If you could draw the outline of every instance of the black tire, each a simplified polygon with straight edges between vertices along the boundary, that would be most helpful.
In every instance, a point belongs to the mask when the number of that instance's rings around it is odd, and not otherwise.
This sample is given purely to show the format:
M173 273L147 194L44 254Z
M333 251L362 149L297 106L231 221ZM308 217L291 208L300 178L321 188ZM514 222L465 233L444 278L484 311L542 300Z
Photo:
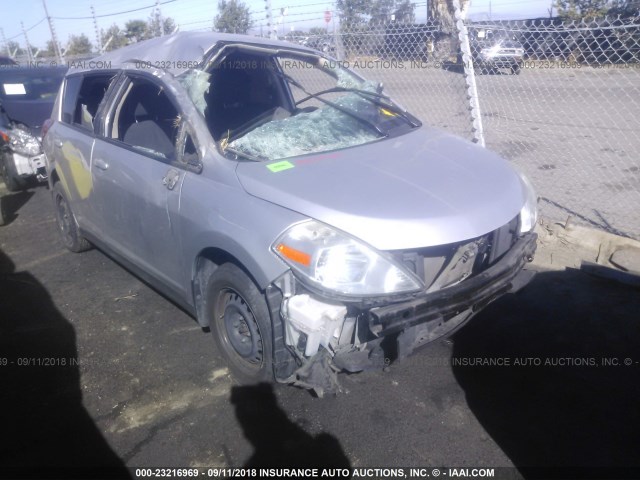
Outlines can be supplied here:
M209 279L207 287L207 312L210 322L210 328L220 352L223 356L234 378L241 384L254 384L274 381L273 366L272 330L268 307L264 296L250 278L238 267L231 263L226 263L217 268Z
M67 200L66 195L59 181L53 187L52 194L57 224L63 244L70 251L77 253L90 249L91 245L85 238L80 235L75 218Z
M10 192L16 192L24 190L27 188L27 180L20 177L15 167L11 152L5 152L0 159L0 173L7 188Z

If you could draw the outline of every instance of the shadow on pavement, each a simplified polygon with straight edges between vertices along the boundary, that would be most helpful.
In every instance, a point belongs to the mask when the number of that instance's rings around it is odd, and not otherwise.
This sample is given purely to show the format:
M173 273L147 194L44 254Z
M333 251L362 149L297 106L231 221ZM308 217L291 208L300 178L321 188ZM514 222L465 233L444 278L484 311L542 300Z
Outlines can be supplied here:
M0 183L0 216L4 221L4 225L8 225L17 218L17 211L36 193L30 190L13 193L9 193Z
M0 293L2 297L0 321L0 406L2 414L2 434L0 438L0 475L19 478L28 475L44 478L130 478L128 471L106 442L82 404L82 400L75 332L72 326L57 310L45 288L29 272L16 272L12 260L0 249Z
M455 336L452 363L455 376L465 391L469 407L486 430L526 477L563 477L640 478L640 342L640 290L586 275L578 270L539 273L530 285L516 295L509 295L494 303Z
M350 463L336 438L329 434L323 433L313 436L288 419L287 415L278 405L272 386L268 384L253 386L233 387L231 393L231 403L235 406L236 416L248 441L253 445L254 453L244 467L251 468L269 468L273 467L290 468L350 468Z

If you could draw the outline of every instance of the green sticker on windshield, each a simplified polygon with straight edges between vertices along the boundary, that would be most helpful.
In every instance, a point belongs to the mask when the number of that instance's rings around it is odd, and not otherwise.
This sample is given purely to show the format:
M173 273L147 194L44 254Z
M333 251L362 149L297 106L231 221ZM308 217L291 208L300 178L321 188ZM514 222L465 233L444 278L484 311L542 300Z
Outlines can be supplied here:
M295 167L295 165L288 161L279 161L281 162L277 162L266 165L269 170L274 173L275 173Z

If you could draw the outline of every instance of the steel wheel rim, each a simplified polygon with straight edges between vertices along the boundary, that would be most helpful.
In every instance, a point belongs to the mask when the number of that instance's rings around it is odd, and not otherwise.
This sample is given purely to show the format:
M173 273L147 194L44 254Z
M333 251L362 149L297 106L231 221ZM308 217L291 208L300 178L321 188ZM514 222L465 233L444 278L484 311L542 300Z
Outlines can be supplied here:
M245 366L257 369L261 367L263 363L263 347L261 334L256 319L247 302L235 291L231 289L225 289L220 292L219 301L219 307L220 317L224 330L224 340L233 350Z
M66 201L62 196L58 195L56 202L56 210L59 228L65 241L65 242L69 243L71 235L71 222L73 221Z

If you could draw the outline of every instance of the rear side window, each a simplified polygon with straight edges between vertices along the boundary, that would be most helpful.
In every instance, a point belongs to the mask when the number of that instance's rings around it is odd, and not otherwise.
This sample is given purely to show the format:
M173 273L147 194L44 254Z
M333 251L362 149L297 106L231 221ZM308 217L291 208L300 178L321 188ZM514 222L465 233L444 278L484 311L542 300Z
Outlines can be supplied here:
M78 76L73 76L66 79L64 90L64 94L62 106L62 122L69 124L73 123L74 113L78 94L82 81L82 77Z
M85 76L74 76L67 79L62 109L62 122L81 127L90 131L94 131L94 119L101 103L114 77L112 74L94 74Z

